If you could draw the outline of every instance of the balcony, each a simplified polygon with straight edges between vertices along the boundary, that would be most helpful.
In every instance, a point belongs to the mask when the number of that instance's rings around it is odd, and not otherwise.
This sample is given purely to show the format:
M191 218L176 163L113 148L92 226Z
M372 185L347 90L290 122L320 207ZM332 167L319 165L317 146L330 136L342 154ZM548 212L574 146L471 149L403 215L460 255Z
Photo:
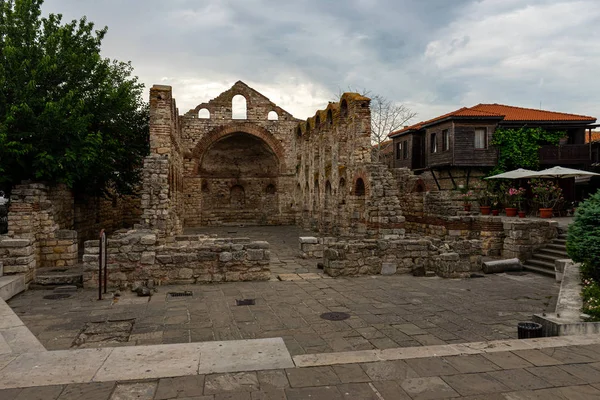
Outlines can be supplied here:
M551 164L591 164L590 145L588 144L570 144L566 145L555 146L549 145L541 146L539 153L540 164L544 165Z

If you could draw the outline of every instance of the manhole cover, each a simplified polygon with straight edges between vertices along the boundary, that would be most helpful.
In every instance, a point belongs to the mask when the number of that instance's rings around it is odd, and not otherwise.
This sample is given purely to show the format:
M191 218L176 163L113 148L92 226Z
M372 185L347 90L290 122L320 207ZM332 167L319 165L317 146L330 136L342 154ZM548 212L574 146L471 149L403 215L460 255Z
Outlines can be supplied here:
M255 305L255 299L242 299L240 300L236 300L236 305L239 306L251 305Z
M348 313L340 312L331 312L327 313L324 313L320 315L321 318L326 320L335 321L339 321L344 320L350 318L350 316Z
M173 299L189 297L193 297L193 292L191 291L182 291L180 292L168 292L167 295L167 299Z
M42 298L46 299L51 300L56 300L65 299L71 297L72 295L68 293L56 293L48 295L47 295Z

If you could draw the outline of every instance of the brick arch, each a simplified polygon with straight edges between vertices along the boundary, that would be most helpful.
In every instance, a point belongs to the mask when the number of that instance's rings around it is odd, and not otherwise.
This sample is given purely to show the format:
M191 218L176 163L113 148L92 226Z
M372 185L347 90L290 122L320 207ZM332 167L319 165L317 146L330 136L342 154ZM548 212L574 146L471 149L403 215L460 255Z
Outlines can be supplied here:
M213 129L198 142L192 152L192 158L196 159L194 170L194 174L197 175L204 154L215 142L229 135L236 133L245 133L260 139L267 144L274 153L279 164L279 168L280 172L285 171L285 150L279 141L267 130L256 125L245 123L233 123Z

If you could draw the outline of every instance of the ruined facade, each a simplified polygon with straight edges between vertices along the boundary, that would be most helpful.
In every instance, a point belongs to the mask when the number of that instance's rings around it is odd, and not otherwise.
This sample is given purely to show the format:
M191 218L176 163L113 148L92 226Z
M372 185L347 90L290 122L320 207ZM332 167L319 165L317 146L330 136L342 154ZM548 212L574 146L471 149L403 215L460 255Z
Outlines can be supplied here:
M393 177L385 166L371 162L370 99L356 94L345 93L338 103L331 103L306 121L300 121L242 82L237 82L234 87L180 116L170 86L155 86L151 89L150 100L151 115L150 130L151 155L145 160L142 199L142 228L156 229L165 237L181 234L184 227L192 227L231 224L289 225L298 224L338 235L365 235L376 236L383 233L401 233L403 221ZM237 97L246 103L239 113L233 107Z

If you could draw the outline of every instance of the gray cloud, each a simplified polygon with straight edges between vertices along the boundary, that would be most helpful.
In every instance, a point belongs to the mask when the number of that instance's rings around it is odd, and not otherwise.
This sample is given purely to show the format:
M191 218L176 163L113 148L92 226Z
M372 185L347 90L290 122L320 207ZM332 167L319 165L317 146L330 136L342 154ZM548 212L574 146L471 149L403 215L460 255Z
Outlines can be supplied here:
M462 106L485 102L498 102L538 108L540 100L545 108L600 116L595 69L600 59L600 4L597 0L363 0L302 0L290 2L267 0L171 0L167 2L155 0L45 0L45 12L62 12L67 20L85 15L100 26L107 25L110 29L102 50L107 57L132 61L138 75L149 86L155 83L171 84L181 109L186 110L217 95L240 78L298 117L305 118L333 98L340 88L366 88L414 108L422 120Z

